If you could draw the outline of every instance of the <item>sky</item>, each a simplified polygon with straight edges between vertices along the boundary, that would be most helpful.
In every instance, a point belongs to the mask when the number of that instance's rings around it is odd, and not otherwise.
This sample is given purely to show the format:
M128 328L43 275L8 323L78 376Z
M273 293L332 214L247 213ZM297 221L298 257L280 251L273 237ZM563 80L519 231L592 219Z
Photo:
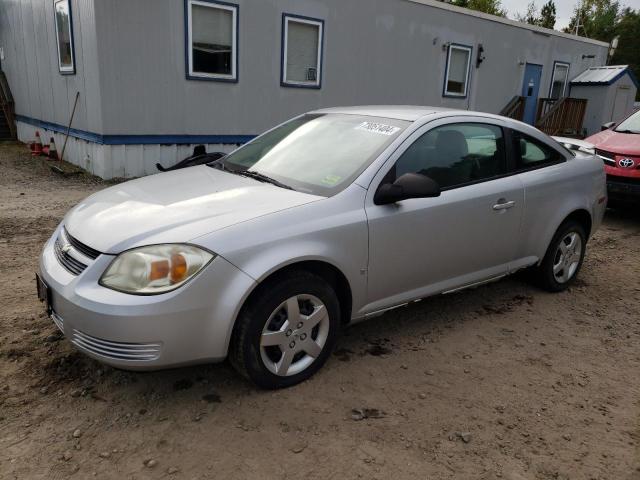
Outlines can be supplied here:
M556 29L561 29L567 26L572 15L574 8L577 3L577 0L555 0L557 11L557 18ZM525 14L529 0L502 0L502 5L509 13L509 18L515 18L517 13ZM621 3L624 7L628 6L634 9L640 9L640 0L622 0ZM540 8L548 0L536 0L536 5Z

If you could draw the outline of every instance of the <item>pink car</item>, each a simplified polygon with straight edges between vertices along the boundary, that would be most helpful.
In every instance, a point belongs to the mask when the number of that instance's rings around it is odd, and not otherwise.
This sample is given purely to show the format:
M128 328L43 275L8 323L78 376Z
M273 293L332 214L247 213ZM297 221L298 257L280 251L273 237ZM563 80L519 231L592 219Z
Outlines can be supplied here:
M637 111L618 124L612 123L603 125L604 130L586 139L586 141L594 145L596 149L595 153L604 161L607 178L608 193L610 201L617 202L640 201L640 111Z

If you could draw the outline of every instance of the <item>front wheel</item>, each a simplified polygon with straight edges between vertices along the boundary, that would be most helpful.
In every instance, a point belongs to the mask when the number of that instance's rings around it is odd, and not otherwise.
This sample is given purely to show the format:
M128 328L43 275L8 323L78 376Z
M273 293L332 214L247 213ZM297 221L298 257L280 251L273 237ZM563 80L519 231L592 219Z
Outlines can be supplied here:
M561 225L554 236L542 262L536 269L536 280L541 287L552 292L559 292L567 289L577 276L583 263L587 240L584 228L579 222L569 221Z
M230 348L230 359L233 366L243 375L262 388L273 389L291 386L306 380L322 367L331 353L337 339L340 325L340 311L336 292L324 279L308 272L293 272L288 275L260 286L239 315Z

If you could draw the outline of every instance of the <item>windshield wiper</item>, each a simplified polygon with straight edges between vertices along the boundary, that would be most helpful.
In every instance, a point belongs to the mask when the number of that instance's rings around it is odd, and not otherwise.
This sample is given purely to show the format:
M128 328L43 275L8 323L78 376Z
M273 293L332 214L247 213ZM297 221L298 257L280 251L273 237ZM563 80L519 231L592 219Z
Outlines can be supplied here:
M634 134L640 134L640 131L630 130L631 129L617 130L616 128L615 132L619 133Z
M294 190L293 188L266 175L256 171L244 170L245 171L236 170L231 172L233 173L250 178L266 183L269 183L282 188L290 190Z
M208 166L208 167L225 171L230 171L225 165L223 161L224 157L221 158L205 164Z

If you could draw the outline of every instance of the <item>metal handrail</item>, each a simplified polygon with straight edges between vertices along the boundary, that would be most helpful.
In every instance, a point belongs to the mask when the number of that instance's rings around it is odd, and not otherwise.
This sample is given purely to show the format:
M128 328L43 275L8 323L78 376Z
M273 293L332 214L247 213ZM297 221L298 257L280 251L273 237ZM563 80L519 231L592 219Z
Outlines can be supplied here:
M524 112L525 101L525 97L517 95L515 95L500 112L500 115L518 120L522 120Z
M17 133L14 101L5 73L0 69L0 107L1 107L8 125L10 134L13 139L17 139Z

